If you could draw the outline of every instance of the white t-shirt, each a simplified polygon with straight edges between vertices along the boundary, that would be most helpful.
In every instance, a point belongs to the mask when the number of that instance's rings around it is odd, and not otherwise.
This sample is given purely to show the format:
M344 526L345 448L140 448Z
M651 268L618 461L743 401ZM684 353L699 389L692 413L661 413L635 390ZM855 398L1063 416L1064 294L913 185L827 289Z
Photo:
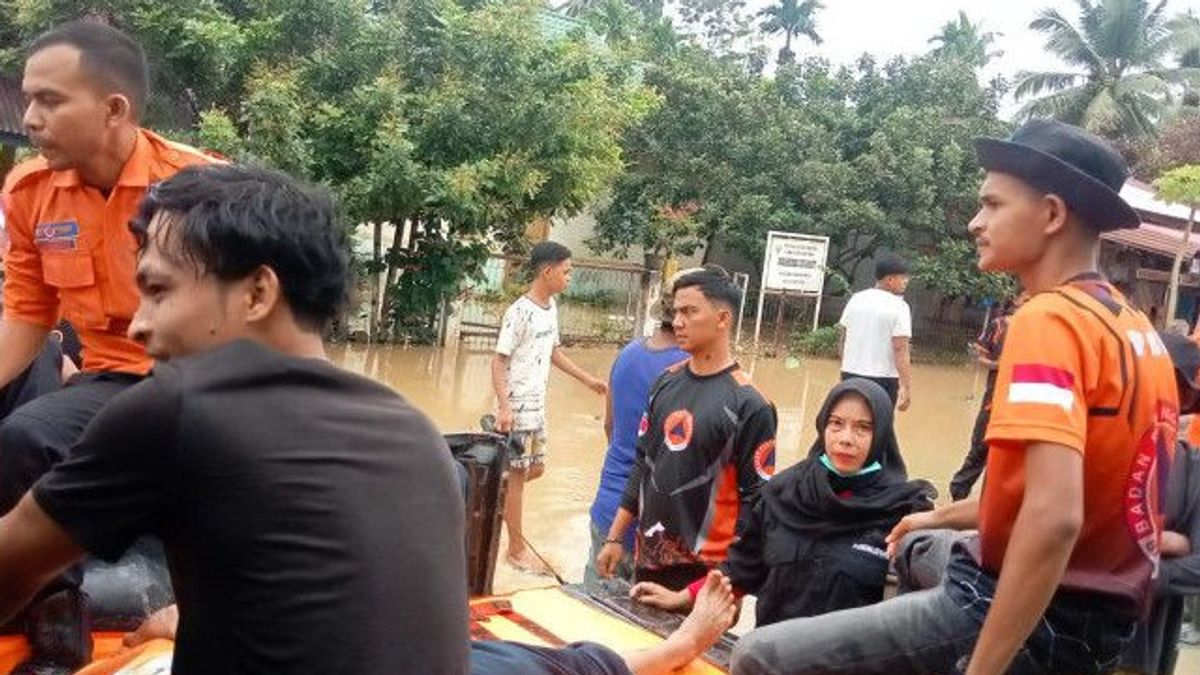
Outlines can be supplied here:
M883 289L869 288L854 294L845 307L839 323L846 331L841 371L871 377L898 377L892 343L892 337L912 337L911 310L903 298Z
M554 348L560 344L556 303L551 299L549 307L542 307L524 295L508 308L504 315L495 349L497 353L510 357L507 375L509 400L514 414L514 431L526 431L542 430L545 425L546 393Z

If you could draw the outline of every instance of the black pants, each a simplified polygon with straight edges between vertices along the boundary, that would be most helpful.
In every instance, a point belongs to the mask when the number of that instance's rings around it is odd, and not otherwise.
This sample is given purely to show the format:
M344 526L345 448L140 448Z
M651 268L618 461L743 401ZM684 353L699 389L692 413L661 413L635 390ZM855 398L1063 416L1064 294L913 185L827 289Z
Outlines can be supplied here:
M897 404L899 384L899 379L890 377L874 377L854 374L842 371L841 376L842 381L853 378L864 379L873 382L881 387L887 393L893 404Z
M34 399L11 412L0 426L0 515L9 512L44 473L68 456L70 450L82 435L84 428L108 401L141 380L140 376L116 373L82 373L76 375L61 389ZM76 566L42 590L41 596L67 588L78 588L82 579L81 567Z
M6 386L0 389L0 422L7 418L14 410L37 398L61 389L62 358L63 354L59 343L54 340L47 340L46 344L34 363Z
M997 377L997 370L989 370L980 409L977 415L971 439L971 444L962 465L951 479L949 489L952 500L959 501L967 498L986 465L988 453L988 446L985 440L986 431L990 418L993 395Z

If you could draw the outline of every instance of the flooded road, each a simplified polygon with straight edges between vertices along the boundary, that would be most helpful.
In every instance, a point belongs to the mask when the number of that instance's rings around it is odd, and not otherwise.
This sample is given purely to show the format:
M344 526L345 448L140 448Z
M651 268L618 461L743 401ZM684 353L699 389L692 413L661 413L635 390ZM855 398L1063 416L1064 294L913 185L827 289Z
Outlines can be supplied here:
M529 541L569 583L581 581L589 544L589 509L595 492L606 446L603 430L604 400L555 369L550 378L548 421L550 457L545 476L527 485L525 529ZM334 345L330 356L341 365L390 385L427 414L444 431L479 430L479 416L491 411L490 352L385 346ZM912 407L897 416L897 433L911 476L929 479L938 489L941 501L948 501L948 483L966 451L985 380L984 370L972 365L946 366L914 365ZM815 417L827 391L839 380L838 363L827 360L806 360L789 369L781 358L742 362L760 389L775 402L779 415L777 471L802 458L815 438ZM554 583L546 577L522 573L502 563L496 569L495 589L498 594ZM591 372L606 376L618 351L611 349L568 349L571 358ZM1176 673L1200 673L1200 649L1183 648ZM752 626L754 612L748 608L734 631L740 634Z
M595 493L606 446L603 428L604 399L555 369L549 385L548 431L550 456L545 476L526 487L526 538L569 581L581 581L588 547L588 510ZM478 430L480 415L491 411L490 352L389 346L336 345L330 355L343 366L390 385L433 419L443 431ZM909 411L898 414L897 431L911 476L931 479L945 499L948 482L965 454L984 381L983 371L970 365L940 366L914 365L913 402ZM824 360L806 360L789 369L781 358L743 362L758 387L775 402L779 415L777 471L803 458L815 437L815 416L826 394L839 378L837 362ZM617 349L568 349L571 358L590 371L606 378ZM497 569L496 590L500 592L545 584L547 578L518 573L502 564Z

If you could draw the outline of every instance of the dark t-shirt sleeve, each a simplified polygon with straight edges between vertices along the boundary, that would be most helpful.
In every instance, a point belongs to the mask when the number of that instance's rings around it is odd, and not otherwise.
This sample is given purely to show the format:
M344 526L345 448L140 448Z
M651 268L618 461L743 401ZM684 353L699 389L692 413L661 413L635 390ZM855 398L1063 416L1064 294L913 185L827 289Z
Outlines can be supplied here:
M167 510L167 496L172 492L176 449L175 445L181 400L178 372L170 367L158 367L153 376L113 399L88 426L69 458L44 475L33 488L33 495L40 507L71 536L76 543L93 555L114 563L137 537L154 531Z
M739 535L729 547L726 560L720 567L729 577L736 590L742 593L757 594L767 577L769 570L764 558L764 499L759 498L743 522Z
M735 438L734 455L737 466L738 489L740 504L737 531L740 535L758 498L760 489L768 478L774 474L777 420L774 406L765 400L750 404L756 406L749 415Z
M640 511L640 491L646 468L646 458L649 444L658 437L658 430L642 427L645 431L639 434L635 446L635 458L622 495L620 506L636 516ZM648 396L647 407L644 415L646 420L654 420L654 404L657 393L662 389L670 375L669 371L663 373L656 379L651 388Z

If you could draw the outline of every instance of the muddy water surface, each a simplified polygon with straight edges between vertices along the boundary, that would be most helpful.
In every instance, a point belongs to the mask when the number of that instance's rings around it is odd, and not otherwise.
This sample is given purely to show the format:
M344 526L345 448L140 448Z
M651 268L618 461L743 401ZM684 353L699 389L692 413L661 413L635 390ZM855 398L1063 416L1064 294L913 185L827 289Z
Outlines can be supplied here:
M581 580L589 546L588 511L594 496L606 446L602 427L604 400L555 369L549 385L549 418L550 458L546 475L526 487L526 538L569 582ZM342 365L390 385L430 416L443 431L478 430L479 416L491 410L490 352L459 349L345 346L333 346L331 356ZM913 402L909 411L898 414L897 432L911 475L932 480L946 501L947 485L966 451L984 383L984 371L972 365L943 366L914 365ZM780 358L742 362L756 383L775 403L779 413L777 470L801 459L815 438L815 416L826 394L839 378L837 362L809 359L789 367ZM495 572L497 593L554 583L544 577L521 573L501 563ZM616 355L616 349L570 349L570 357L593 373L607 374ZM1200 649L1182 649L1177 673L1200 673ZM735 632L741 633L753 626L753 610L746 609Z
M604 399L555 369L549 385L548 433L550 457L546 475L526 488L526 535L533 546L569 581L581 580L588 547L588 510L594 496L606 446L603 430ZM491 411L490 353L482 350L349 346L335 346L332 355L340 364L392 386L432 418L443 431L478 429L480 415ZM930 479L942 494L966 450L984 380L982 371L972 366L915 366L912 408L898 415L897 430L911 475ZM838 380L838 367L834 361L810 360L788 364L778 358L743 362L759 388L776 403L779 415L777 466L779 470L802 458L815 438L814 418L827 392ZM568 354L585 369L606 376L616 355L616 349L571 349ZM546 583L546 578L520 574L501 564L497 571L497 592Z

